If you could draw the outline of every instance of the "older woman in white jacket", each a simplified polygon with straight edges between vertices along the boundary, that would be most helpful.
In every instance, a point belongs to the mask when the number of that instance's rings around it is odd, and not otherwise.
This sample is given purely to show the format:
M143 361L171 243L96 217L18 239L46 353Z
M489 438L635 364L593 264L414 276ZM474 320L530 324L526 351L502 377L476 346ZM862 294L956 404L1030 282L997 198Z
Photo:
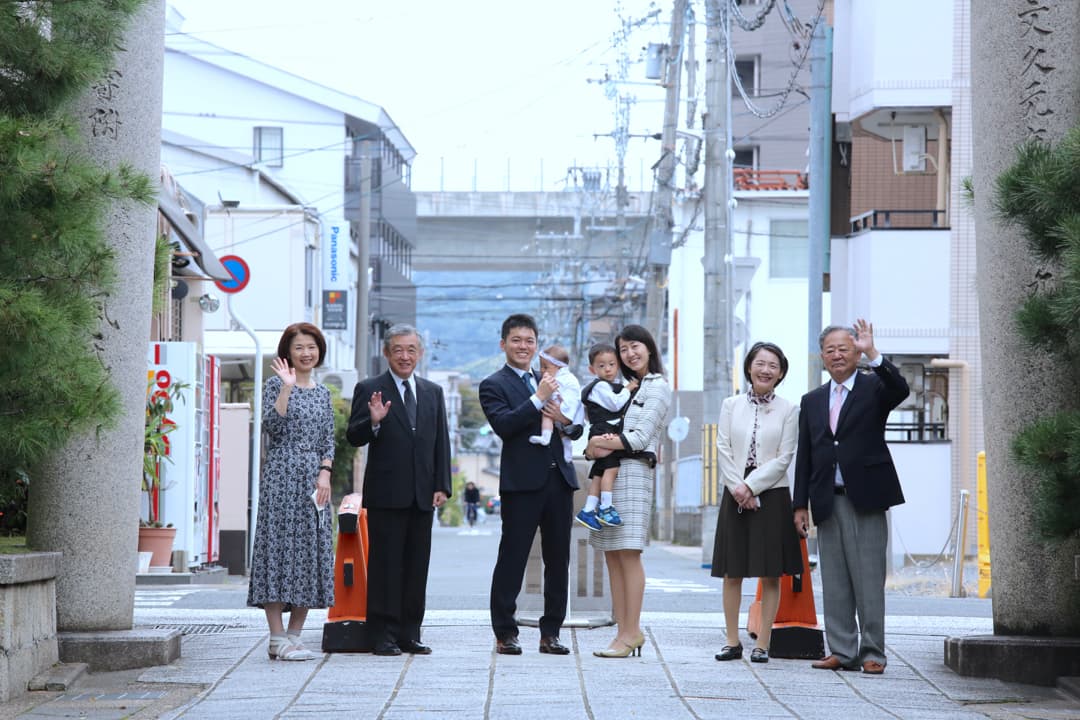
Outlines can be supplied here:
M780 576L799 574L802 570L801 547L791 519L792 510L787 471L796 451L798 430L798 406L774 395L775 388L788 372L788 360L776 344L759 342L752 346L744 361L744 375L749 385L747 393L730 397L723 402L717 431L718 463L724 489L714 543L711 575L723 578L723 604L726 626L726 644L716 656L718 662L742 658L743 648L739 638L738 625L743 577L757 577L762 579L761 624L751 656L752 662L767 662L772 626L780 602Z

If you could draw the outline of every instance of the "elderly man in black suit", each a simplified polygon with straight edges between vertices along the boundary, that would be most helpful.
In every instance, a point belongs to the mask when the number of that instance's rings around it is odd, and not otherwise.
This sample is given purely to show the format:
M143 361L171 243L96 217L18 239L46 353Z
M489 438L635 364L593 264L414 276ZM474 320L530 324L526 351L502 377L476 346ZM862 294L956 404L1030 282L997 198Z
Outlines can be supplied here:
M541 653L567 655L570 650L559 641L559 632L566 615L573 492L579 487L573 467L565 461L561 436L553 432L549 445L531 444L529 437L540 433L542 416L546 415L558 423L570 423L550 400L559 386L552 376L538 377L530 367L537 350L538 329L531 315L517 314L509 316L502 325L500 347L506 355L506 365L480 383L479 399L486 418L503 443L500 464L500 488L502 533L491 586L491 619L498 654L521 655L515 616L517 600L536 529L540 528L544 576L544 613L539 621Z
M390 366L386 373L360 381L355 388L347 436L354 446L368 445L362 499L367 512L370 545L368 569L368 627L374 651L377 655L430 654L432 649L421 642L420 631L424 615L434 509L443 505L451 494L450 446L444 397L441 386L413 374L425 350L418 331L410 325L398 324L386 331L382 350Z
M907 397L910 388L896 367L876 351L872 325L861 319L852 327L828 326L818 339L824 365L832 380L802 397L793 497L794 521L799 534L806 535L809 505L818 533L826 633L831 654L812 666L821 669L861 670L872 675L883 673L886 663L884 636L884 590L888 533L886 509L904 502L898 476L883 435L889 413ZM865 353L872 373L857 373L857 361Z

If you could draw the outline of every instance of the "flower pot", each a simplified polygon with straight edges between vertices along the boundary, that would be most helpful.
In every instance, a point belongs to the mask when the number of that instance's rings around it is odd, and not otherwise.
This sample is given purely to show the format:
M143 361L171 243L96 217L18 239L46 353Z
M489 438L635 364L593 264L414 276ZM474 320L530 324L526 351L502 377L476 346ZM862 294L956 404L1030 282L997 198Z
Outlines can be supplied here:
M138 551L143 552L152 552L150 567L169 567L171 563L172 548L177 528L171 527L156 528L152 527L139 527Z

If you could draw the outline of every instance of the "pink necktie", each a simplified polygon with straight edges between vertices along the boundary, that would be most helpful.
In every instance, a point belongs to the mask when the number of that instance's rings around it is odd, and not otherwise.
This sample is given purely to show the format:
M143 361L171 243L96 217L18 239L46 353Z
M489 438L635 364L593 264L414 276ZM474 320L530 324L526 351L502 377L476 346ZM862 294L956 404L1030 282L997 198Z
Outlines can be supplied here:
M829 422L832 433L835 434L837 427L838 419L844 399L846 388L842 385L837 385L834 389L834 397L830 407Z

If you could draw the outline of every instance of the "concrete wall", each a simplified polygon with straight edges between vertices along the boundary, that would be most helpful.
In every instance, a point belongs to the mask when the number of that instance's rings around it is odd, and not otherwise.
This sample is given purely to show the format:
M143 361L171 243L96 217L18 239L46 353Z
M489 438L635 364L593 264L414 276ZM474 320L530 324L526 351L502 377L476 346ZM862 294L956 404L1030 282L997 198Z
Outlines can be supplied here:
M61 553L52 552L12 555L0 555L0 703L5 703L11 699L26 692L29 681L59 661L58 651L55 578L59 569Z

